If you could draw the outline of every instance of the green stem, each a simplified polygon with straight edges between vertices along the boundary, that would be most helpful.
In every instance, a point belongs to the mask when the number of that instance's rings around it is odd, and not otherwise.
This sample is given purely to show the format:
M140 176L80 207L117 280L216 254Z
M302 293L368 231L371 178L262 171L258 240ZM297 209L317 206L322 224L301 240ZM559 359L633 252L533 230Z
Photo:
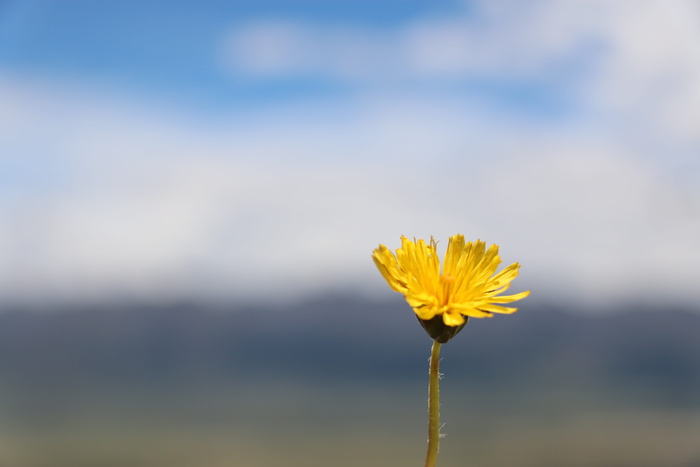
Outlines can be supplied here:
M440 377L439 370L441 344L437 341L433 341L430 361L429 380L429 386L428 409L429 414L428 421L428 446L426 456L425 467L435 467L438 455L440 434L439 397L439 381Z

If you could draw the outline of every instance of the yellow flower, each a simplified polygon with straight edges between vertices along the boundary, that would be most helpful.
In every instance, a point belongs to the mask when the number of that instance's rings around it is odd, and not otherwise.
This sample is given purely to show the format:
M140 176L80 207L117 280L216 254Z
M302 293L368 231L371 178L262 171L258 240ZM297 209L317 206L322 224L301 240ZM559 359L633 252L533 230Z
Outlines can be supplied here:
M501 262L496 244L486 249L485 242L479 241L465 243L464 236L459 234L450 237L442 269L434 238L427 244L423 239L411 241L402 236L402 246L393 253L383 244L374 250L372 257L379 270L392 289L403 294L426 330L437 342L445 342L459 332L469 317L481 318L491 317L493 313L513 313L518 309L501 306L530 295L528 291L512 295L498 295L508 289L510 283L518 274L519 264L515 263L496 273L497 267Z

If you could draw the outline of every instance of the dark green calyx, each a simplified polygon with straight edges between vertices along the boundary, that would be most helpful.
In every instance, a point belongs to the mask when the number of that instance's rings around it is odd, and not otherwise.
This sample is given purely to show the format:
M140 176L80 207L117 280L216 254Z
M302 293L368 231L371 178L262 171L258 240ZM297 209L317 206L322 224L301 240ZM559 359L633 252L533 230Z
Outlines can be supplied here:
M448 342L452 338L463 329L467 322L467 318L465 315L465 322L458 326L448 326L444 324L442 315L438 315L429 320L417 319L432 339L441 344Z

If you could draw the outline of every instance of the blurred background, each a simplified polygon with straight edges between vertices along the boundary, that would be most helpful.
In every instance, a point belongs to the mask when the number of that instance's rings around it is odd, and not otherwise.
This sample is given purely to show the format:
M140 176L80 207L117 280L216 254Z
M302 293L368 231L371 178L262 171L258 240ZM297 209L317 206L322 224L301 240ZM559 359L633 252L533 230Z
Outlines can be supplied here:
M698 1L492 1L342 0L174 1L0 0L0 465L16 467L146 466L203 467L421 465L425 448L427 365L430 341L401 297L388 289L369 257L379 242L396 249L401 235L445 241L455 233L499 244L504 264L523 264L512 291L533 290L516 315L472 322L444 350L442 466L523 467L700 467L700 308L697 303L700 253L700 8Z

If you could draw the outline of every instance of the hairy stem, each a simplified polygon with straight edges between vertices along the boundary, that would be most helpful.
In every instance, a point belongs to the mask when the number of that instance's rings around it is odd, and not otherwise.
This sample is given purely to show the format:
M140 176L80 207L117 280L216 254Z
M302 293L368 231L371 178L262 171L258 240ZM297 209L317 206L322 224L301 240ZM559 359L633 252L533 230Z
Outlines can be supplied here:
M438 455L440 434L439 397L439 381L440 377L439 370L441 344L437 341L433 341L430 360L428 408L429 415L428 420L428 444L426 456L425 467L435 467Z

